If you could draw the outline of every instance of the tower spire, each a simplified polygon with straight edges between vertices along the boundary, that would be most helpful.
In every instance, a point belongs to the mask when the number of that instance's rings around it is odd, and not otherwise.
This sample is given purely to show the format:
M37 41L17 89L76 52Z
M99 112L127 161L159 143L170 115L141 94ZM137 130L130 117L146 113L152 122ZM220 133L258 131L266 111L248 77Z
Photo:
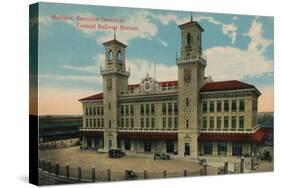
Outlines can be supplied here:
M116 28L113 28L114 32L114 40L116 40Z
M190 19L191 23L193 20L193 13L191 12Z

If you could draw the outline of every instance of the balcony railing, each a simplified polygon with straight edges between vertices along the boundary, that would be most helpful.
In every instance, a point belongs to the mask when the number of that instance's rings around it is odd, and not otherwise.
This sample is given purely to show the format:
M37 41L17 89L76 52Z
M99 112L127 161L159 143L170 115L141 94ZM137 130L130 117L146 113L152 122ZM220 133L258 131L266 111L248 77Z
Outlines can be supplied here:
M79 131L93 131L94 130L99 131L103 131L104 129L104 127L83 127L79 129L81 130Z
M100 67L100 72L102 75L105 74L117 72L118 73L129 76L130 74L130 69L127 71L125 67L120 65L121 66L115 66L111 65L113 66Z
M253 133L255 132L260 128L257 126L253 128L202 128L201 127L200 132L205 133Z
M175 128L130 128L124 127L120 128L119 126L118 131L121 132L177 132L177 129Z

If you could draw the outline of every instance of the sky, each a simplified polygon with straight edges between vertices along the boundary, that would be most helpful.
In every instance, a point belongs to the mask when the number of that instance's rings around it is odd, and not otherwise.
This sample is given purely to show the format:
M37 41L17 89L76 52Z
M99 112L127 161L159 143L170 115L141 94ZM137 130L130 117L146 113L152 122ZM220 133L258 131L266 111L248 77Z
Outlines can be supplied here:
M81 114L82 107L78 99L100 92L102 88L102 82L100 72L100 66L104 66L104 47L101 43L113 39L113 29L98 28L98 24L104 26L117 26L116 34L117 40L129 45L126 49L126 66L130 67L131 75L129 79L130 84L139 83L146 74L154 75L153 67L156 63L156 77L157 81L172 80L177 80L176 54L180 54L180 31L178 25L189 21L191 13L187 11L173 11L163 10L122 8L81 5L62 4L40 3L39 22L39 64L39 115L70 114ZM238 80L252 84L262 93L259 99L259 112L273 111L273 77L274 37L273 32L274 22L273 17L194 12L193 12L193 20L198 22L204 29L202 40L203 53L207 58L206 76L211 76L214 81L233 80ZM79 28L76 24L89 25L96 24L96 28ZM77 21L77 16L84 18L91 18L93 21ZM120 30L120 25L135 28L130 30ZM105 23L104 19L114 19Z

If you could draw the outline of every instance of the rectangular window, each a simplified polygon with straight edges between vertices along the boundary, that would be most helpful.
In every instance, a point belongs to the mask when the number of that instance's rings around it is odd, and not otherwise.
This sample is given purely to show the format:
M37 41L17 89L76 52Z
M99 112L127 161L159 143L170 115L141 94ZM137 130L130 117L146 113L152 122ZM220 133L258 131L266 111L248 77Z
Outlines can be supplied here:
M207 112L207 108L208 104L207 106L207 101L203 101L203 112L206 113Z
M166 117L163 117L162 120L162 127L165 128L166 128Z
M224 100L224 112L228 112L229 110L229 104L228 100Z
M155 113L155 104L151 104L151 114L154 115Z
M134 120L135 119L131 118L131 125L130 123L132 129L133 127L134 129Z
M231 128L235 129L236 127L236 116L232 116L231 119Z
M222 104L221 101L217 101L217 112L221 112L222 108L221 109Z
M129 118L126 118L126 128L130 127L129 126Z
M210 123L209 128L213 129L214 127L214 117L210 117Z
M100 115L100 109L101 108L97 107L97 115Z
M104 127L104 119L102 119L102 125L100 126Z
M232 112L236 112L237 108L236 104L236 100L232 100L232 104L231 109L232 107Z
M147 118L146 119L146 128L149 128L150 124L150 121L149 120L151 119Z
M172 113L172 103L168 103L168 114L171 115Z
M103 116L104 110L103 112L103 107L100 107L101 111L101 115Z
M126 115L129 115L129 106L127 104L125 107L125 111Z
M96 107L93 107L93 114L95 117L96 113Z
M94 119L94 127L96 127L97 126L96 121L96 119Z
M232 143L232 156L242 156L242 144L240 143Z
M203 149L204 147L204 155L212 155L213 147L213 146L212 142L204 142Z
M168 127L171 128L172 128L172 118L170 116L168 119Z
M134 106L132 105L130 105L130 114L133 115L134 115Z
M221 117L217 117L217 128L220 129L221 127Z
M86 107L85 112L86 110L85 114L88 115L88 107Z
M174 111L175 115L178 115L178 103L174 103Z
M123 129L124 125L124 118L121 118L121 126Z
M178 118L176 116L174 119L174 128L178 128Z
M162 106L162 114L166 114L166 103L163 103Z
M228 124L228 116L224 116L224 128L228 128L229 127Z
M121 114L123 117L124 113L124 106L122 104L121 109Z
M155 118L151 118L151 127L154 128L155 128Z
M150 111L150 105L148 104L146 104L146 115L149 115Z
M131 144L130 140L124 140L124 149L126 150L130 150L131 148Z
M92 119L90 119L90 127L92 127Z
M239 101L239 110L240 112L244 112L245 110L245 103L243 99Z
M186 98L186 106L190 105L189 104L189 100L190 99Z
M203 117L203 128L207 128L207 117Z
M92 115L92 109L93 108L89 107L89 115Z
M189 128L189 120L186 120L185 123L185 128Z
M141 115L144 115L144 104L141 104Z
M208 111L213 112L214 112L214 101L210 101L210 110Z
M244 116L240 116L239 119L239 128L242 128L240 129L244 128Z
M98 127L100 127L100 119L98 119Z
M222 155L226 156L227 152L227 142L218 142L217 148L218 147L217 149L218 153L218 155Z
M144 128L144 118L141 118L141 128Z
M252 111L255 112L257 111L257 101L256 100L252 100Z
M111 110L111 103L109 101L108 105L108 109Z
M86 127L88 127L88 119L86 119Z

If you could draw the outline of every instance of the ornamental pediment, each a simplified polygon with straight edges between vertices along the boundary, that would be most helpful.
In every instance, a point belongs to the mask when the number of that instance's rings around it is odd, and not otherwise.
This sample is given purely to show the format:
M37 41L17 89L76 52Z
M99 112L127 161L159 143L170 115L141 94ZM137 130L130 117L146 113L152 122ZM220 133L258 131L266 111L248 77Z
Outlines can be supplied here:
M147 73L145 77L145 78L142 79L140 83L140 87L138 89L140 94L141 93L149 93L154 92L161 91L161 86L160 88L159 82L157 82L154 78L150 77L148 73Z

